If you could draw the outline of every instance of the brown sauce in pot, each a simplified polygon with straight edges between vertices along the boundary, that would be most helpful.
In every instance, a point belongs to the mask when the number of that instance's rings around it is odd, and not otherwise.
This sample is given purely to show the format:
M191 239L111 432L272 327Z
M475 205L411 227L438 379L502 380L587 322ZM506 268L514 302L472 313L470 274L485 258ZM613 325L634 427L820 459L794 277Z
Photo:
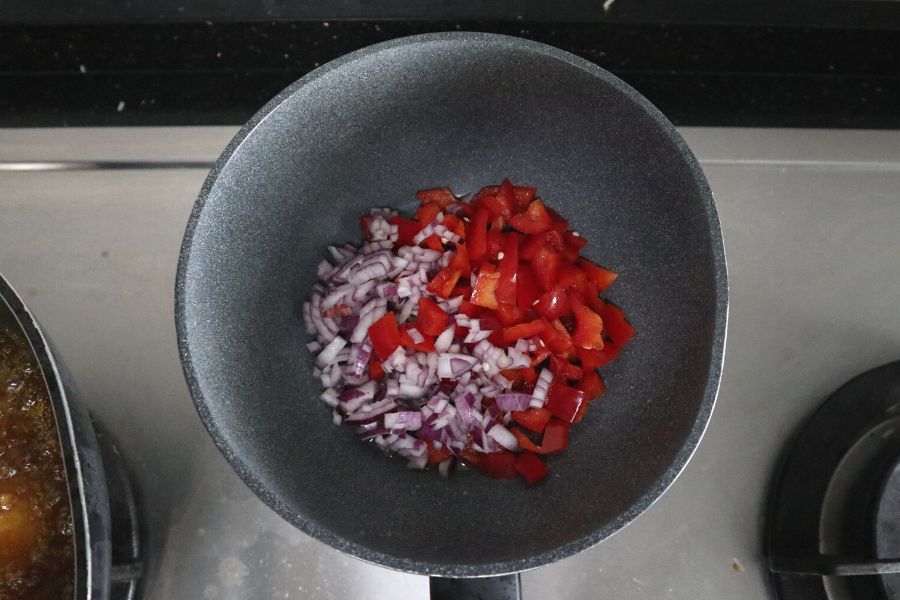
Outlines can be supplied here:
M73 597L74 543L67 484L53 411L42 375L23 341L0 326L0 600L59 600Z

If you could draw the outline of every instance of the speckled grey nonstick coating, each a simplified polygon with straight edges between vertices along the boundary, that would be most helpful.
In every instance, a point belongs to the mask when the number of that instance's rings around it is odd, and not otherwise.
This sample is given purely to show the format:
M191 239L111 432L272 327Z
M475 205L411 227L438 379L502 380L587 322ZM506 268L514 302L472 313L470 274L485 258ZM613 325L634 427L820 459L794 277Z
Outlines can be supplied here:
M594 545L626 525L662 494L690 458L708 422L719 384L727 315L727 284L722 242L712 195L697 162L670 123L647 100L604 70L561 50L517 38L476 33L446 33L400 39L357 51L308 74L267 104L232 140L205 182L186 231L176 283L176 322L184 369L199 414L219 448L248 486L280 515L310 535L359 558L403 571L456 577L508 573L547 564ZM505 178L539 188L541 196L590 241L585 254L621 274L608 297L623 307L638 333L619 359L602 370L608 393L572 431L569 450L549 459L550 477L531 489L519 481L495 481L473 472L458 472L446 481L432 472L416 472L355 439L350 429L333 427L329 410L320 402L299 308L315 281L315 268L329 243L359 239L358 216L374 205L412 211L418 188L448 185L458 192L471 192Z

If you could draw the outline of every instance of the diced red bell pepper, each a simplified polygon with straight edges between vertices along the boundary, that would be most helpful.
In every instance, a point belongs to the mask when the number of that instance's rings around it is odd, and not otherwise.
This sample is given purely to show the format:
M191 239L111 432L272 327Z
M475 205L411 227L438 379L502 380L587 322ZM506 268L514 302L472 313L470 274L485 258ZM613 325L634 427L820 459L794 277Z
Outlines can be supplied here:
M561 288L568 289L573 288L583 295L587 296L589 281L587 275L578 266L569 264L563 264L559 270L556 285Z
M486 197L496 195L498 190L499 190L499 186L485 186L473 197L471 201L471 205L478 206L483 205Z
M449 230L455 233L461 237L465 237L465 230L463 221L454 215L449 214L445 214L444 219L442 224Z
M573 342L571 337L566 329L559 319L552 321L544 321L548 325L542 334L541 338L551 352L563 356L568 356L573 348Z
M378 381L384 378L384 371L380 363L376 358L375 353L370 356L369 365L369 373L370 379Z
M539 319L530 322L514 325L503 330L503 340L506 345L512 344L521 339L528 339L536 336L540 336L544 334L548 326L545 320Z
M423 228L416 220L408 219L398 216L391 216L388 220L388 222L398 227L398 238L395 244L397 246L410 246L414 245L414 236Z
M544 431L540 448L542 454L548 454L562 451L566 449L568 445L568 436L570 428L570 423L557 418L551 418Z
M584 258L578 260L578 264L590 280L594 283L597 293L602 293L612 285L618 277L617 273L603 268Z
M435 204L423 204L416 212L416 219L423 228L433 222L439 212L441 212L441 208Z
M434 336L438 335L445 330L448 324L449 315L441 309L437 302L427 297L421 297L418 302L418 316L416 322L417 329L424 334Z
M515 477L517 472L515 468L516 456L510 452L506 451L484 454L479 455L479 460L475 466L481 471L492 478L503 479L510 479Z
M419 330L417 326L409 324L400 325L400 342L402 346L424 352L432 352L435 350L434 341L434 336L430 335L426 335L419 331L423 338L423 341L416 343L409 333L409 330L414 328Z
M521 426L538 433L542 433L551 417L551 413L546 408L531 408L524 411L514 411L510 413L511 419Z
M439 464L450 457L451 453L449 449L446 445L442 445L440 449L435 448L434 443L430 441L428 443L428 458L427 460L428 464L433 465Z
M485 207L479 207L475 212L473 217L466 227L466 244L468 248L468 256L471 261L479 262L484 259L487 253L487 242L488 222L491 212Z
M563 237L559 231L553 230L543 233L544 244L547 248L559 252L565 251L566 247Z
M496 311L485 309L482 315L479 319L480 323L480 329L484 331L493 331L501 329L501 322L494 315Z
M501 324L505 327L512 326L523 322L527 320L527 312L516 304L505 304L501 302L495 310L495 312Z
M496 309L498 305L496 296L496 292L499 282L500 275L492 264L484 263L481 266L474 282L470 301L474 304L487 308Z
M492 260L496 260L499 254L503 249L505 241L504 240L504 235L501 228L492 228L488 229L487 238L487 256Z
M472 466L477 468L477 464L481 461L481 458L486 455L479 453L475 452L468 448L460 451L459 453L463 460L464 460Z
M514 193L519 211L525 210L534 199L537 190L533 187L521 186L514 186Z
M492 331L492 332L487 339L491 344L497 347L504 347L503 332L502 328Z
M554 380L550 386L544 406L551 413L555 416L567 422L571 423L574 419L581 405L584 401L584 392L576 388L571 387Z
M544 479L548 475L548 470L545 464L535 454L528 452L524 452L516 457L514 465L516 470L529 484L533 485Z
M534 305L534 310L539 314L550 320L556 319L569 312L571 308L569 297L565 289L557 288L543 294L536 305Z
M465 244L459 244L456 249L455 253L452 257L448 266L461 272L462 274L467 275L471 270L467 247Z
M519 267L518 258L518 235L513 232L505 234L502 252L502 257L499 262L499 270L500 276L499 285L497 291L497 298L499 302L507 304L515 304L517 299L517 279Z
M510 226L518 231L527 234L541 233L550 230L552 225L552 220L550 215L544 207L539 199L531 202L525 212L513 216L509 221Z
M520 262L518 267L516 293L517 299L517 304L524 309L529 309L540 297L542 292L533 274L529 265Z
M520 369L501 369L500 373L504 378L510 382L512 388L516 389L522 381L522 375Z
M575 348L584 371L595 369L604 366L619 356L619 349L613 342L604 342L604 348L600 350L587 349L583 348Z
M456 203L457 200L449 188L433 188L435 189L420 190L416 194L422 205L429 204L435 204L442 210L448 206Z
M573 297L571 302L576 321L576 326L572 338L574 345L581 348L587 348L591 349L602 350L604 346L602 335L604 324L603 319L582 303L577 297Z
M484 312L483 308L472 303L464 299L461 303L459 312L471 318L477 317Z
M554 375L568 381L580 381L583 376L583 372L581 368L555 355L554 354L551 358L550 368Z
M461 296L465 298L470 297L472 289L467 283L458 283L453 289L450 297L454 297Z
M516 428L510 428L517 440L520 450L533 452L536 453L541 453L540 448L522 431Z
M373 219L373 215L364 215L360 217L360 226L363 237L367 241L371 239L371 235L370 226Z
M551 356L551 351L542 342L538 345L538 349L534 356L532 360L531 367L533 368L540 364L550 356Z
M544 207L550 216L551 220L551 229L555 230L561 234L564 234L568 228L568 221L561 216L561 215L551 208Z
M574 422L576 423L580 422L588 407L591 402L605 393L605 386L603 380L594 370L586 371L578 388L583 391L585 395L585 399L581 406L576 414Z
M462 275L462 272L449 266L437 273L433 279L427 284L426 289L437 296L445 299L450 297L457 283Z
M587 244L587 240L574 232L570 231L565 231L563 235L566 245L579 251Z
M535 234L533 235L519 236L519 260L528 261L532 260L536 252L541 248L545 246L545 242L543 234Z
M514 188L507 178L503 182L499 187L496 194L487 196L483 200L485 205L496 215L501 216L508 221L514 214L518 212Z
M427 248L435 251L442 252L445 250L441 238L434 233L423 240L422 244Z
M548 291L556 287L560 269L561 257L559 253L546 247L543 247L537 251L531 262L531 268L537 282L543 291Z
M536 383L538 376L536 370L532 367L526 367L520 369L522 376L523 382L527 385L533 385Z
M585 401L588 402L593 400L601 396L605 393L605 385L602 378L600 376L595 370L590 370L585 372L580 384L577 386L585 393Z
M400 333L396 321L394 312L389 312L373 323L368 330L368 335L375 351L382 363L395 351L400 344Z
M623 311L616 306L612 304L607 303L602 316L606 332L609 337L618 348L622 348L635 335L635 330L633 326L626 321Z

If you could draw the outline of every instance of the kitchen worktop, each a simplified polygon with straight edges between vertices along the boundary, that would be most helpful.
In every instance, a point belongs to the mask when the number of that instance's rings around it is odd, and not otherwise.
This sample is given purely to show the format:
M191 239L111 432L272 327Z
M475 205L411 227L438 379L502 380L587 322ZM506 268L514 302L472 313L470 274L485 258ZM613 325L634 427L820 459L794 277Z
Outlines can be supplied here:
M194 410L181 373L173 317L174 274L184 226L207 169L235 131L234 127L0 129L0 269L43 323L73 375L91 412L112 433L128 465L141 502L147 559L146 600L268 598L391 600L427 598L427 579L390 571L344 556L290 527L247 490L213 446ZM619 600L725 598L748 600L770 597L763 550L765 500L774 468L792 432L829 393L853 375L900 357L900 131L681 128L708 175L720 212L729 271L731 302L724 372L719 399L704 440L680 478L658 502L624 530L589 551L522 575L524 600L615 598Z
M70 12L72 3L55 0L42 3L38 12L28 0L7 0L0 14L0 127L163 125L239 125L286 85L330 60L361 47L398 37L437 31L483 31L523 37L562 48L606 68L642 93L677 125L783 127L899 128L900 120L900 2L816 2L817 10L804 13L791 1L792 18L777 9L762 11L758 2L748 3L758 15L747 22L716 18L716 6L742 3L707 2L706 21L689 18L688 3L680 2L681 19L653 21L636 2L592 2L574 1L554 3L551 19L544 1L522 0L520 10L501 17L487 8L474 10L471 3L414 2L422 12L418 18L398 18L388 7L410 6L410 0L385 3L383 19L347 0L335 3L330 13L318 3L273 2L271 19L231 21L211 8L225 6L232 0L206 0L173 15L164 11L174 3L125 2L136 11L158 4L163 14L151 23L114 20L108 1L80 2L78 6L97 9L107 22L92 21L73 12L72 22L50 23L48 4L62 4ZM840 26L813 27L836 4L843 6ZM307 5L304 20L271 20L301 6ZM38 22L17 22L12 18L30 11ZM207 19L196 16L202 5L212 11ZM351 7L365 18L345 18ZM232 20L244 13L234 10Z

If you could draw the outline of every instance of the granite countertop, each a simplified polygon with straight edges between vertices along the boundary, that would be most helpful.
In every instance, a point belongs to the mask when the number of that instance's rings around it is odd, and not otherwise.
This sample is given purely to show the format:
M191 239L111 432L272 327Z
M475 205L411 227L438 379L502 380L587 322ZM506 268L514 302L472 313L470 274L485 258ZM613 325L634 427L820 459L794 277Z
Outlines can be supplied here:
M847 11L846 26L837 28L826 10L814 26L802 26L803 19L782 15L785 25L687 22L669 24L613 18L625 3L611 5L606 21L588 18L603 11L588 13L569 8L557 22L536 8L504 19L463 18L455 21L445 9L435 18L359 20L351 19L204 21L191 12L182 19L138 22L91 22L83 16L68 24L51 24L52 9L37 20L15 22L9 15L25 14L21 1L11 0L0 20L0 127L88 125L197 125L240 124L283 87L323 63L363 46L403 35L445 30L482 30L520 36L548 43L580 55L615 73L655 103L677 125L884 128L900 128L900 3L881 3L876 14ZM872 2L848 3L872 8Z

